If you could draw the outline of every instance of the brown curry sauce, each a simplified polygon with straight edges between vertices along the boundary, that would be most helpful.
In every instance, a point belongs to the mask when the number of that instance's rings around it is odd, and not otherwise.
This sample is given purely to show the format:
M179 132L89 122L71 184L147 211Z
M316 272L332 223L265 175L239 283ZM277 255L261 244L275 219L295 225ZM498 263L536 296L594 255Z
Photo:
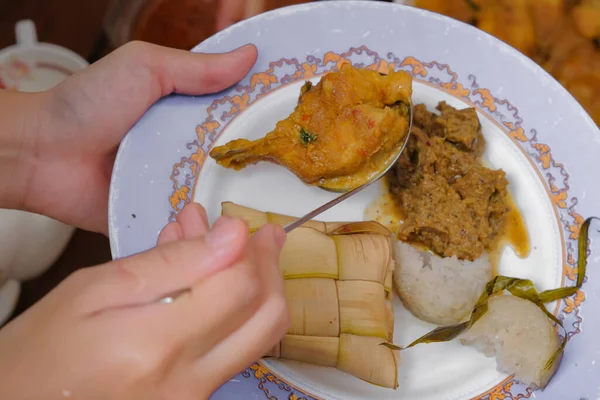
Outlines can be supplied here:
M413 130L407 149L395 167L387 176L385 194L368 208L367 217L377 220L397 233L399 239L427 248L442 256L456 256L461 259L474 260L487 251L495 265L505 245L511 246L519 257L524 258L529 254L529 240L525 222L508 190L508 182L503 171L491 169L484 166L481 159L485 144L477 114L473 108L457 110L442 101L437 107L441 114L428 112L423 104L416 105Z
M511 195L509 203L511 208L506 218L505 232L500 238L499 243L500 245L507 244L513 249L518 257L525 258L530 254L530 243L527 229L525 221Z

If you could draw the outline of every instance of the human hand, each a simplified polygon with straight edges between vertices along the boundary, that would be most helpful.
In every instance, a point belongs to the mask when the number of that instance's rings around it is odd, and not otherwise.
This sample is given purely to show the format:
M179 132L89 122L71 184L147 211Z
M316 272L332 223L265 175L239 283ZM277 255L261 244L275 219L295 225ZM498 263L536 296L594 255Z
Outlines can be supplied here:
M219 55L195 54L187 51L171 49L140 42L131 42L84 70L70 77L53 89L36 97L24 95L15 98L25 103L17 109L30 108L23 119L29 120L25 139L0 155L0 168L3 154L18 154L19 160L11 167L4 167L5 171L15 170L4 177L0 171L0 196L4 185L7 195L17 199L11 203L5 204L5 208L18 208L42 214L85 229L107 233L108 192L111 173L117 148L125 134L155 101L173 92L195 95L220 91L240 80L249 70L257 58L256 48L250 44L233 52ZM37 99L32 107L27 105L33 99ZM13 118L9 114L3 120ZM5 100L8 104L16 100Z
M247 225L239 220L222 217L209 229L204 208L194 203L185 206L175 221L163 228L157 248L141 254L75 272L47 296L0 331L0 399L75 399L146 400L199 400L208 398L219 386L265 354L284 336L290 322L277 260L286 235L279 226L267 225L249 238ZM188 287L192 290L167 304L155 302L168 294Z
M265 0L218 0L218 6L216 27L218 31L222 30L237 22L251 17L266 11L266 7Z

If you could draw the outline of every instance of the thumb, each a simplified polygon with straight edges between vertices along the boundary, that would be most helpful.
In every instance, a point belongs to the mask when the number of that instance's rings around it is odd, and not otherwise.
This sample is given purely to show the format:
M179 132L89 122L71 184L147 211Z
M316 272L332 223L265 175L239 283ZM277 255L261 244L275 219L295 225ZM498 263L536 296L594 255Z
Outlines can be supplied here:
M104 128L108 136L115 135L119 137L107 137L112 147L146 111L149 107L162 97L172 93L195 95L218 92L236 83L246 75L257 59L257 48L253 45L247 45L227 53L217 54L204 54L164 47L137 41L126 44L84 70L68 78L51 91L54 101L49 102L54 115L61 115L69 121L76 121L84 127L93 122L97 128ZM107 126L98 127L99 123ZM112 106L117 102L119 106Z
M281 251L286 240L286 234L282 226L275 224L266 224L255 233L250 240L250 245L255 251L259 258L264 258L267 264L270 264L275 266L277 270Z
M80 303L86 315L110 309L137 306L154 302L172 293L186 289L200 281L233 265L243 254L249 240L248 227L244 221L222 217L215 224L212 230L205 236L188 240L175 241L134 256L120 259L104 265L93 268L92 284L86 287Z

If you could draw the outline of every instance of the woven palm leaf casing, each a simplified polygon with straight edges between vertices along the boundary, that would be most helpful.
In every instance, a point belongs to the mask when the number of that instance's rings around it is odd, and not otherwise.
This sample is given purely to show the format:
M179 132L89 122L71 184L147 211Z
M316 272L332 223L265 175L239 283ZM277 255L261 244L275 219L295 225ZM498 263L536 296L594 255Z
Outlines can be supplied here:
M289 233L280 258L280 267L284 278L285 293L291 317L291 325L285 337L267 356L281 358L334 367L376 385L392 388L397 388L398 352L380 344L392 342L394 323L392 304L392 274L394 263L392 251L391 233L377 222L328 222L310 221ZM222 214L243 219L248 223L251 233L267 223L285 224L292 221L294 217L255 210L226 201L222 206Z

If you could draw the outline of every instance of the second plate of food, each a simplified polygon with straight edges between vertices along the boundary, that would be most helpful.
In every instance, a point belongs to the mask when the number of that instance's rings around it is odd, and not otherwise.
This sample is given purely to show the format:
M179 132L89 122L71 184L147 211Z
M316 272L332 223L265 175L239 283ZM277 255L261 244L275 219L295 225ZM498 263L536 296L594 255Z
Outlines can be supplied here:
M435 14L405 6L367 2L324 2L277 10L237 24L193 49L199 52L226 51L252 41L258 48L260 57L250 73L235 87L213 96L171 96L155 104L128 134L120 149L113 176L110 204L111 247L116 258L152 248L160 230L190 200L206 206L211 222L223 213L245 218L253 229L266 222L287 223L337 196L317 186L365 167L405 123L407 98L413 106L414 124L407 148L386 179L324 213L315 221L290 233L281 261L293 323L287 336L270 354L224 385L213 397L227 400L256 394L278 399L410 399L531 398L593 397L597 388L591 377L598 373L593 353L600 351L592 337L600 322L592 311L583 318L581 309L598 307L598 283L592 278L598 262L590 258L586 284L573 295L546 304L546 309L563 323L564 332L534 303L509 294L490 298L488 313L456 339L398 350L431 330L468 320L488 281L499 275L531 280L539 292L577 283L577 242L581 224L600 200L600 191L587 185L587 165L600 149L600 132L579 104L545 72L507 45L472 27ZM563 357L556 357L565 332L569 339Z

